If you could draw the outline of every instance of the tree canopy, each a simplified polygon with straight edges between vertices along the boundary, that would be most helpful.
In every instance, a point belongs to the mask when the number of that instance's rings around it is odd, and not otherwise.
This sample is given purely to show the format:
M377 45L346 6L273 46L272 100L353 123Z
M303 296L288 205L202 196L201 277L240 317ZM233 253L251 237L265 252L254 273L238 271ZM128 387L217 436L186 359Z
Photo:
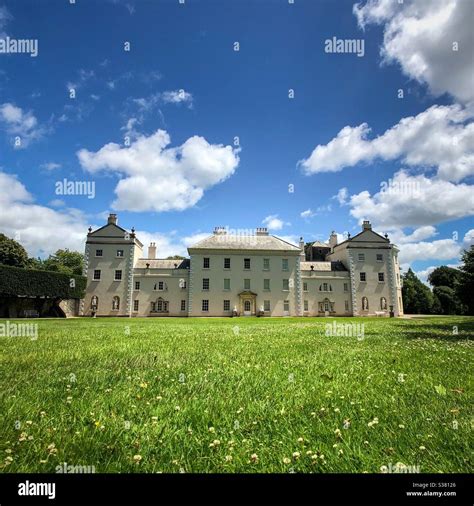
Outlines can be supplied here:
M0 264L17 267L26 267L29 261L27 252L23 246L15 240L10 238L5 235L0 233Z

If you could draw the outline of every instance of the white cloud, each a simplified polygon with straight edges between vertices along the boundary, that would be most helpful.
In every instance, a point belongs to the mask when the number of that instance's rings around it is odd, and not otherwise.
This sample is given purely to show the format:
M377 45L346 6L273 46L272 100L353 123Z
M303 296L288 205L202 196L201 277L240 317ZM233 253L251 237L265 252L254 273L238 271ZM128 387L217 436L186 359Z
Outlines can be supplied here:
M463 239L463 247L467 249L468 248L472 245L474 244L474 229L470 229L465 235Z
M262 220L262 224L266 226L269 230L280 230L286 225L290 225L290 223L287 223L280 219L277 214L273 215L270 215L265 218Z
M299 238L301 237L294 235L279 235L275 237L277 237L291 244L299 247Z
M182 242L186 247L190 247L199 242L205 239L211 235L211 233L202 232L198 232L189 236L185 236L182 240Z
M422 242L404 244L400 249L399 258L400 256L400 263L409 264L415 261L438 260L454 259L459 257L461 250L461 245L452 239L443 239L430 242L420 241Z
M13 175L0 172L0 188L8 188L8 191L0 192L0 229L4 234L17 240L25 247L31 256L54 253L58 248L67 248L83 252L88 225L82 212L76 209L65 209L60 212L45 206L35 204L33 197L21 182Z
M339 189L337 194L334 196L332 198L337 200L341 206L346 204L347 203L348 195L348 189L345 187Z
M92 70L79 69L77 79L73 81L66 82L66 87L68 91L72 89L76 90L80 88L84 85L90 80L95 77L95 72Z
M0 38L4 38L8 35L4 32L4 29L8 23L13 18L6 6L0 6Z
M38 124L38 121L31 111L25 112L20 108L11 103L3 103L0 107L0 124L8 135L12 137L12 143L15 148L24 148L28 146L31 141L38 140L45 134L46 130ZM19 146L15 141L16 137L19 137L20 141Z
M318 145L307 159L301 160L298 164L307 175L325 172L337 172L346 167L354 166L360 163L369 163L379 159L386 161L401 159L406 165L427 168L437 168L439 177L448 180L459 181L474 173L474 109L455 104L450 106L433 106L416 116L402 118L398 123L374 139L368 139L370 129L366 122L356 127L345 126L327 145Z
M315 214L310 208L300 213L300 216L304 219L309 219L315 216Z
M193 96L188 92L182 89L178 90L165 91L161 95L161 99L166 103L171 103L175 104L180 103L187 103L188 107L192 107L193 100Z
M416 242L431 238L437 235L436 227L429 225L417 228L411 233L407 235L400 229L394 229L390 230L390 240L398 245L414 242Z
M148 137L141 135L128 147L113 143L106 144L95 153L82 148L77 154L82 167L91 173L112 172L122 176L115 189L117 197L112 206L117 210L142 211L156 211L183 210L193 206L201 199L206 189L222 182L233 174L239 162L239 150L219 144L209 144L203 137L194 136L185 141L181 146L169 148L170 138L165 130L158 130Z
M442 180L430 179L422 175L412 176L403 171L399 171L394 175L392 183L394 191L381 191L372 195L367 190L351 196L349 203L351 215L359 220L368 219L380 227L390 228L417 227L434 224L474 215L474 185L456 184Z
M353 9L361 29L370 24L384 25L384 36L381 54L384 63L398 63L403 73L418 82L428 86L432 94L437 96L446 92L465 104L474 100L474 87L473 83L474 67L474 60L472 56L472 2L463 0L406 0L402 3L391 0L370 0L364 4L356 4ZM453 42L458 43L458 51L453 50Z
M53 171L53 170L61 168L61 164L53 162L48 162L40 165L40 168L49 171Z

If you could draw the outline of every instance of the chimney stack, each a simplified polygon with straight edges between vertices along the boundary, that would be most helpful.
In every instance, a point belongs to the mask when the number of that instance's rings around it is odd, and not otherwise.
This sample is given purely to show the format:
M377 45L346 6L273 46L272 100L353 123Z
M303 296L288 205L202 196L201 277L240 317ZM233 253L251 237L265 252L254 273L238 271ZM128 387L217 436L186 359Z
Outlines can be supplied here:
M256 229L256 235L259 236L268 236L268 229L265 227L261 227Z
M110 224L117 225L117 216L118 215L110 213L109 215L107 223Z
M306 256L305 253L305 243L303 237L300 237L299 243L300 251L301 249L300 253L301 261L305 261Z
M151 242L148 248L148 258L151 259L155 259L156 257L156 244L155 242Z
M370 221L366 220L363 221L363 225L362 229L363 231L368 230L372 230L372 225L371 227Z
M213 234L216 235L226 235L227 233L227 231L225 227L219 226L215 226Z
M336 235L335 231L332 231L329 240L329 244L331 248L331 251L333 251L334 247L338 244L337 233Z

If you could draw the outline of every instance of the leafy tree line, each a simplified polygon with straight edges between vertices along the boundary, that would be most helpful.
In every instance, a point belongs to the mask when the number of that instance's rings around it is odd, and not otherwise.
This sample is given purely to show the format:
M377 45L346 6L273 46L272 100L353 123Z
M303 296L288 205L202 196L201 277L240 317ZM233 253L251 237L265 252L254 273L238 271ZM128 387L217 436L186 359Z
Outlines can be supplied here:
M82 275L84 262L84 258L81 253L64 249L60 249L46 259L34 258L29 257L24 247L18 242L0 233L0 265L18 267L33 270L43 270L56 272L71 275Z
M438 267L429 274L428 281L433 286L432 290L419 280L411 268L402 276L403 280L402 294L403 298L404 312L410 314L443 314L474 315L474 245L464 252L461 258L462 264L458 269L445 266Z

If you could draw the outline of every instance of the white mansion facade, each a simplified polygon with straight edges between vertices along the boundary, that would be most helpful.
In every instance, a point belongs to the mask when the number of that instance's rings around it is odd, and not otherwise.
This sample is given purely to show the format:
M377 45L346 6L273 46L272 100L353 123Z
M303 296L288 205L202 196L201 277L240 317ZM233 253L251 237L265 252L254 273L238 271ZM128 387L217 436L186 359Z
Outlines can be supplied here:
M87 278L86 296L81 305L81 315L141 317L148 316L247 316L259 314L265 316L343 316L388 315L392 310L395 316L403 315L403 309L397 247L388 238L373 232L369 222L365 220L361 233L338 244L336 233L331 234L328 243L315 242L305 249L302 237L298 247L270 234L263 228L259 228L251 235L230 234L226 229L217 227L209 237L188 248L189 258L178 260L156 258L156 246L151 242L147 256L143 255L143 245L135 235L134 228L129 232L117 225L117 215L111 214L106 225L94 231L90 227L85 248L85 274Z

